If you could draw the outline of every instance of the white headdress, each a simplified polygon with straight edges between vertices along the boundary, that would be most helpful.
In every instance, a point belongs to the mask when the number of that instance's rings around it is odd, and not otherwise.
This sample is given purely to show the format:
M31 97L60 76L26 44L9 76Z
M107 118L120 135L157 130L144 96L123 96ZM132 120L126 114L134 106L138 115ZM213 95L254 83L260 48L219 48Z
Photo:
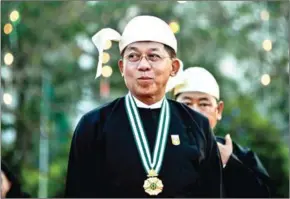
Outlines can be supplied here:
M120 53L130 44L139 41L152 41L161 43L167 45L173 49L177 54L177 41L173 32L170 28L168 24L159 18L152 16L138 16L129 21L124 30L122 35L115 30L110 28L106 28L102 29L93 36L92 40L99 52L99 59L97 69L96 78L101 75L102 68L102 64L103 50L106 44L107 40L119 41L119 47Z
M203 68L199 67L190 67L183 71L180 71L180 73L168 81L166 92L173 90L175 96L180 93L187 92L192 92L194 91L206 93L214 97L219 100L220 96L220 92L218 83L214 77L210 72Z

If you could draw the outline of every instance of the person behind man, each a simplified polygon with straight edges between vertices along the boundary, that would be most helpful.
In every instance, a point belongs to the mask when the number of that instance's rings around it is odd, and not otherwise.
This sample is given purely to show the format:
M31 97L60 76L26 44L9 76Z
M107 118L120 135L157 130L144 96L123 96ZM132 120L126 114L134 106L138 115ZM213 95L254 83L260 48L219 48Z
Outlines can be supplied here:
M2 158L1 163L1 198L29 198L30 196L30 195L22 190L22 187L18 179L17 178L8 167L6 163L5 164Z
M236 198L239 197L271 197L270 190L270 177L258 157L254 152L247 148L242 147L231 140L229 133L224 138L220 137L216 137L224 168L223 169L223 178L226 197ZM224 102L220 100L220 92L218 83L212 74L205 69L200 67L191 67L179 73L180 74L169 81L167 91L173 89L174 96L177 101L185 104L194 110L199 112L209 119L211 128L214 129L218 121L222 119L222 114L224 106Z
M222 197L222 166L219 151L207 119L203 116L184 105L172 100L168 100L165 96L165 90L168 79L176 74L180 68L181 62L176 56L177 50L177 41L168 24L155 16L138 16L129 21L121 35L113 29L107 28L101 30L93 36L93 41L99 52L99 62L96 77L100 76L103 48L107 40L119 41L119 48L122 58L118 61L119 68L128 89L128 94L91 111L83 116L76 127L72 140L69 159L66 184L65 197L140 197Z

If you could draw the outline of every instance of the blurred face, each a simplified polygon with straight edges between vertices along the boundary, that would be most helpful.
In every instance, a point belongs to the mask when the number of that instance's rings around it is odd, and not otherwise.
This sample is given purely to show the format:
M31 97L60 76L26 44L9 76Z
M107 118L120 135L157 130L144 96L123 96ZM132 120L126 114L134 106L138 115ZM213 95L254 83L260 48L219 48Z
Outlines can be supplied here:
M10 189L11 188L11 184L10 182L3 171L1 171L1 198L5 198L6 196L6 195Z
M162 98L165 94L166 84L170 76L174 76L177 72L179 68L179 63L177 59L171 58L169 54L166 50L163 44L155 42L136 42L127 46L124 52L123 59L118 62L120 70L124 77L125 83L127 87L132 94L140 99L150 97L155 98L158 100Z
M177 98L176 99L178 102L183 103L187 105L194 110L201 113L209 119L210 125L213 130L216 125L218 120L222 119L222 113L224 106L223 102L222 101L218 102L217 101L214 97L205 93L197 92L186 92L179 94Z

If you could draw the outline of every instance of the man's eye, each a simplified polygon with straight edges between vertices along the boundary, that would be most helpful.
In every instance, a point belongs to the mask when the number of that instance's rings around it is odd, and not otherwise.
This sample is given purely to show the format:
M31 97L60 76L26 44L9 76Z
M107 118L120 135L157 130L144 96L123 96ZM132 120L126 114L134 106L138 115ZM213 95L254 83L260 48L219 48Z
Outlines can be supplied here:
M189 103L191 102L181 102L184 104L188 106L192 105Z
M128 55L129 62L130 61L135 61L139 60L140 56L139 55L135 53L132 53Z
M130 54L129 53L128 58L132 58L137 57L137 54Z
M199 106L204 107L210 106L211 105L206 103L202 103L200 104L199 105Z
M149 54L148 57L151 61L157 61L161 59L161 56L157 54Z

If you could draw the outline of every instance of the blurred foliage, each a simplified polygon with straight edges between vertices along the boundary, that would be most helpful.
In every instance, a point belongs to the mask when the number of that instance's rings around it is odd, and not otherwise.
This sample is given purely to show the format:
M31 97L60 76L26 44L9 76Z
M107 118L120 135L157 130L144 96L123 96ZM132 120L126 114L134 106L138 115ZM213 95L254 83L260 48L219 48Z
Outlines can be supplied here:
M289 20L289 1L263 2L189 2L181 4L171 1L142 1L137 3L132 1L110 2L103 1L95 2L84 2L80 1L62 2L57 1L47 2L15 2L1 1L1 25L2 29L1 42L2 58L6 52L12 52L14 59L12 66L6 66L2 60L1 69L11 70L11 78L1 78L3 92L14 92L13 99L18 100L14 107L3 104L1 120L2 138L8 130L14 130L16 135L15 141L11 143L2 143L2 157L19 177L26 191L37 197L39 178L48 178L48 197L62 197L71 137L75 125L74 120L84 108L77 106L81 100L92 100L98 104L101 104L126 93L126 88L118 71L117 61L120 57L116 43L107 51L112 55L109 63L113 69L113 75L109 78L110 86L110 96L105 98L100 95L100 82L105 78L95 79L97 52L89 38L102 27L110 27L122 31L126 23L133 17L140 14L149 14L158 16L168 22L175 21L180 25L180 31L176 34L179 44L178 57L183 60L185 68L196 65L204 67L213 73L220 85L222 98L225 103L223 118L215 131L218 135L231 134L235 142L251 148L258 154L275 183L279 188L279 194L284 197L289 197L289 149L286 142L289 126L288 97L289 69L287 20ZM48 175L39 171L39 141L41 128L49 135L49 170ZM3 26L9 22L9 13L15 9L20 12L20 20L12 22L13 30L9 36L3 33ZM262 40L270 38L273 42L272 50L268 53L262 49ZM260 76L267 72L271 77L271 83L266 87L261 85ZM234 58L238 69L220 63L226 57ZM268 10L270 16L269 21L261 21L260 16L261 10ZM79 59L85 55L86 61L93 60L92 66L82 67ZM3 118L5 114L15 117L14 123Z

